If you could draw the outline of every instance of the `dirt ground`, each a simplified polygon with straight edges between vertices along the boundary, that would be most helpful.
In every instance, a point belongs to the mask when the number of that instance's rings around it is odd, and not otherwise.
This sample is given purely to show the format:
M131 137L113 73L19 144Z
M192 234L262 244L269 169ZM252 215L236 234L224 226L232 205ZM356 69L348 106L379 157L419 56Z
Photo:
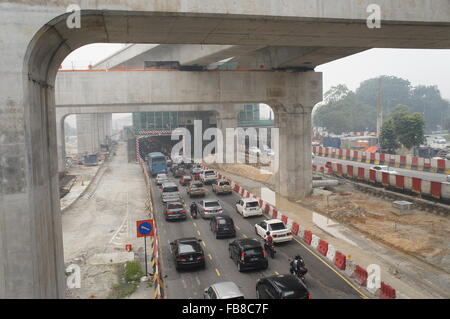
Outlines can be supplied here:
M67 289L65 298L106 298L110 295L112 288L118 281L117 265L122 265L128 260L132 260L140 257L141 253L126 253L125 244L132 244L134 252L142 251L143 241L136 238L136 221L147 218L146 203L147 197L144 180L140 166L134 163L128 163L125 144L121 143L118 148L117 155L112 157L110 162L106 162L102 168L104 174L97 176L95 184L91 185L85 194L71 206L63 212L62 217L64 248L64 256L66 267L71 264L76 264L80 266L81 274L81 288ZM153 294L148 291L147 295L150 299Z
M384 201L356 190L352 185L345 184L337 187L334 193L330 195L314 195L302 201L303 205L338 222L354 229L375 240L421 259L448 272L450 271L450 218L438 216L424 211L413 210L402 216L398 210L393 208L391 201ZM261 174L259 169L249 165L241 164L225 164L221 169L236 175L244 176L255 181L273 186L271 174ZM292 208L297 205L292 203Z

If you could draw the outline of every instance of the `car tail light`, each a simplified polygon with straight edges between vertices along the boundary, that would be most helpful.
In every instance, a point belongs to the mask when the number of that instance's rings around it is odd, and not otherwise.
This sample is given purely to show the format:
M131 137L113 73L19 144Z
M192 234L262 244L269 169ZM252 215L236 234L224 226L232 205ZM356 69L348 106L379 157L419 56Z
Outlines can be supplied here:
M169 215L173 214L173 212L169 211L167 211L166 214Z
M289 232L287 234L288 236L292 234L293 233Z
M278 237L278 235L274 234L273 235L274 238Z
M241 257L242 262L243 261L245 256L244 252L242 252Z
M180 261L184 261L187 259L183 257L179 257L175 260Z
M204 259L204 256L203 255L199 255L198 257L197 255L197 259Z
M179 212L181 213L185 213L187 212L183 210L181 211Z
M266 257L266 251L265 250L261 251L263 252L263 256Z
M311 294L309 293L308 292L307 299L313 299Z

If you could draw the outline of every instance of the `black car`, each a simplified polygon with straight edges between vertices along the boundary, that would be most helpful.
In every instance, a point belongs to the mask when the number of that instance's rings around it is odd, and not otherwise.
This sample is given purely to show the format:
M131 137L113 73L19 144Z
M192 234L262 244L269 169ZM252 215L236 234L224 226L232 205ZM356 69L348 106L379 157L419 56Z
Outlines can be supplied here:
M310 299L312 298L306 287L303 283L297 276L290 274L285 274L281 275L276 275L259 279L256 285L256 291L257 299Z
M237 239L229 244L229 256L234 260L237 265L238 271L242 271L246 269L266 269L268 266L268 260L264 249L261 243L258 239L254 238L248 238L244 239Z
M217 215L212 217L210 221L210 225L211 231L215 234L216 238L223 237L234 237L236 236L236 232L233 220L230 216L224 215Z
M204 252L200 244L201 240L194 237L184 238L178 239L170 243L172 253L173 253L177 270L188 268L206 268Z
M187 218L187 213L183 203L179 202L166 202L164 215L166 220L176 220L183 219L183 220Z

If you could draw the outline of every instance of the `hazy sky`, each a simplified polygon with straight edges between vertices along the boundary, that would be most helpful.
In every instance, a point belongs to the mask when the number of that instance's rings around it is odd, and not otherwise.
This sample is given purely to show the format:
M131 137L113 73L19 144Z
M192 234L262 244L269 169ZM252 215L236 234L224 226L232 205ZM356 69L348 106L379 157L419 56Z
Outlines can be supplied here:
M367 51L343 58L317 67L316 71L323 73L323 89L324 93L333 86L340 84L345 84L352 90L356 89L362 81L381 75L390 75L399 77L409 80L413 86L418 85L437 85L443 98L450 100L450 50L373 49ZM120 49L124 47L124 44L92 44L80 48L69 55L65 60L62 65L64 69L86 69L89 64L94 64L105 58ZM116 114L113 118L122 117L123 115ZM74 120L69 120L72 125Z

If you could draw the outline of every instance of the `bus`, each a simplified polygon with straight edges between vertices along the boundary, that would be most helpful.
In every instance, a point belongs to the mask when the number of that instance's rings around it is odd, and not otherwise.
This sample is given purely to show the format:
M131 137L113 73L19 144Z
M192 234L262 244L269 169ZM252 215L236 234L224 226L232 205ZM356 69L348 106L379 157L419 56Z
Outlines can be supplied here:
M159 152L153 152L148 154L148 166L150 174L154 177L158 174L167 173L167 164L166 157L163 153Z

